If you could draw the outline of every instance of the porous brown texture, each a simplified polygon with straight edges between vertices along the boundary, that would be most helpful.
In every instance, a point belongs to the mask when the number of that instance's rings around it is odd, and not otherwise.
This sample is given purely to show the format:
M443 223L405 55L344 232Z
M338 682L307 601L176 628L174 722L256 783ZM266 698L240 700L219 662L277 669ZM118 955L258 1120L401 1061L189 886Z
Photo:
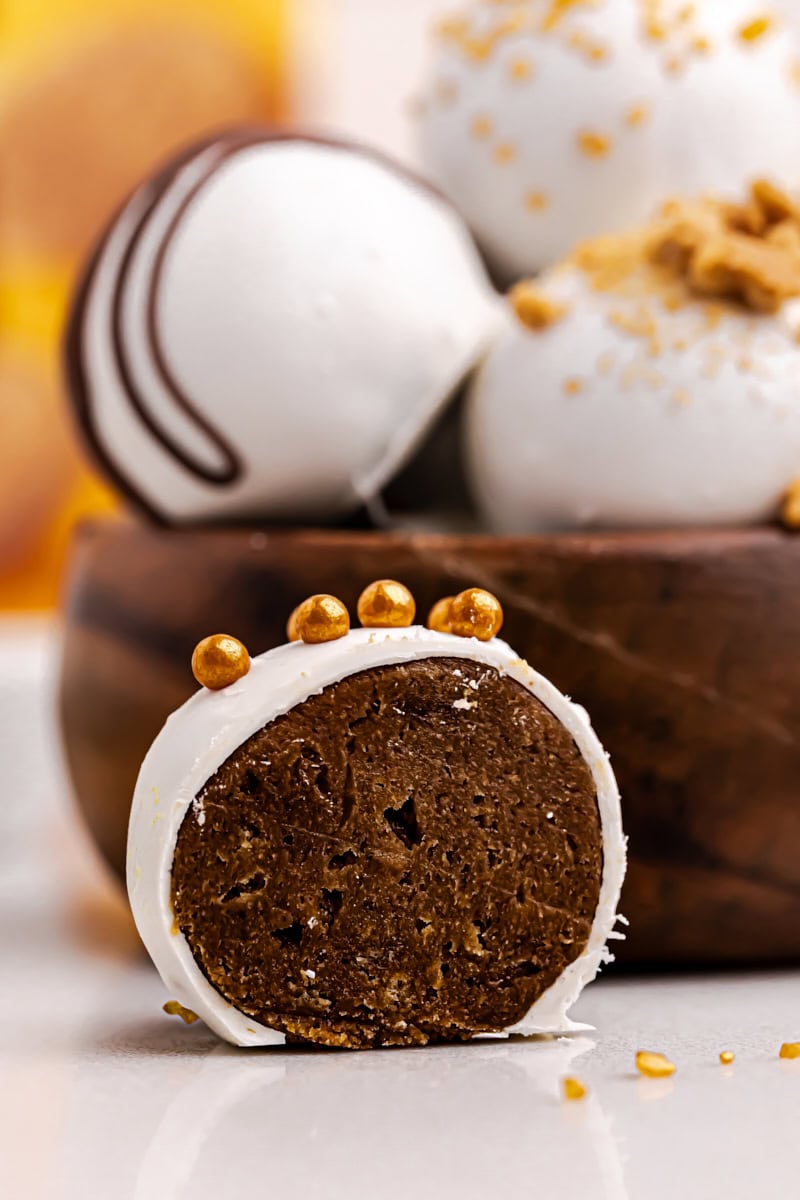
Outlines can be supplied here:
M293 1038L358 1048L466 1038L480 1031L499 1030L517 1021L586 946L598 901L603 856L594 782L569 733L526 689L493 669L458 659L431 659L359 673L328 688L258 732L226 761L189 809L179 832L172 877L174 912L202 971L223 996L245 1013Z

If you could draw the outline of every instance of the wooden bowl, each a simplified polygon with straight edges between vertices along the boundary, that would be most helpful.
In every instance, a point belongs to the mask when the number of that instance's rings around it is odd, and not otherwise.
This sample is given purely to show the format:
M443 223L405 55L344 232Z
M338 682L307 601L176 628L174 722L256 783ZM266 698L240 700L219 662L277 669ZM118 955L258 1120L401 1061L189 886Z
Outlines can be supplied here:
M632 924L618 957L639 964L706 964L799 961L800 949L800 538L773 530L509 538L232 529L181 531L110 522L85 526L77 536L66 600L67 623L61 686L61 712L67 752L78 800L97 843L118 874L123 872L129 803L139 763L166 715L196 689L188 664L195 642L212 631L231 632L257 654L285 640L285 620L295 604L312 592L333 591L352 608L364 584L377 577L399 577L414 590L422 616L437 598L477 583L498 594L507 613L503 636L539 670L588 709L619 777L632 861L621 908Z

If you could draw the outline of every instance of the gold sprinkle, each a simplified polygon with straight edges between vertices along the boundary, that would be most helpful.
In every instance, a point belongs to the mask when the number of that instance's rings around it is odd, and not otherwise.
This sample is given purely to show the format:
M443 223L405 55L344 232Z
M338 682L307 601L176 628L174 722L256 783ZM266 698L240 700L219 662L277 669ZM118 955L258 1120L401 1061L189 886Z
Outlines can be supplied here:
M473 136L477 139L484 140L491 136L493 129L493 122L488 116L482 115L478 115L473 119L471 128Z
M494 161L500 165L506 165L512 162L516 157L516 147L511 143L505 142L497 145L493 152Z
M587 157L596 158L604 158L610 153L612 146L611 137L595 131L580 131L577 140L579 148Z
M450 634L452 632L450 622L450 609L454 596L448 596L441 599L434 604L429 613L427 620L427 628L433 631Z
M561 320L568 312L567 307L554 301L540 288L530 281L522 281L509 291L509 302L519 321L527 328L538 331L549 327Z
M629 108L626 114L625 119L627 125L632 128L639 128L648 120L650 113L648 106L644 104L638 104Z
M582 380L573 377L564 381L563 390L566 395L576 395L582 392L584 385Z
M781 518L784 525L789 529L795 530L800 529L800 477L791 483L784 496L781 509Z
M515 58L510 61L508 69L510 78L515 82L524 82L530 79L533 74L533 65L530 59L521 56Z
M779 1058L787 1060L795 1060L800 1059L800 1042L795 1042L791 1043L785 1043L780 1047Z
M373 582L362 591L357 603L357 613L361 626L369 628L409 628L413 623L416 612L416 605L413 595L405 585L394 580L385 579Z
M350 618L346 606L336 597L326 594L316 594L305 601L298 607L295 623L295 628L300 640L310 644L319 644L338 640L348 634L350 629Z
M687 389L682 388L676 390L673 394L673 402L679 406L684 407L690 404L691 399L690 394Z
M176 1000L166 1002L163 1006L163 1011L168 1015L180 1017L185 1024L190 1025L199 1020L198 1014L185 1007Z
M733 1051L726 1050L719 1053L719 1060L722 1065L731 1065L735 1059L735 1055Z
M174 937L180 935L180 927L179 920L176 914L173 918L172 924L170 930L170 934Z
M587 1094L587 1090L584 1084L576 1078L572 1077L567 1077L562 1081L564 1100L571 1101L578 1101L584 1099Z
M547 209L549 202L546 193L539 191L531 191L526 194L525 201L525 206L528 211L533 212L541 212Z
M661 1053L644 1051L639 1051L636 1055L636 1068L644 1076L650 1078L664 1078L672 1076L676 1070L675 1065Z
M597 360L597 371L600 376L608 376L612 371L615 364L615 356L613 352L606 352Z
M706 55L710 53L711 49L711 42L707 37L701 36L697 36L692 40L691 45L693 52L699 55Z
M501 604L493 594L481 588L471 588L462 592L451 600L449 615L451 632L457 636L466 638L474 637L483 642L488 642L498 634L502 628L504 616Z
M216 634L203 639L196 646L192 656L192 669L195 679L201 686L214 691L227 688L248 674L250 667L250 659L247 649L238 639L225 634Z
M740 28L738 35L743 42L750 43L756 42L772 30L774 23L773 17L763 15L752 20Z

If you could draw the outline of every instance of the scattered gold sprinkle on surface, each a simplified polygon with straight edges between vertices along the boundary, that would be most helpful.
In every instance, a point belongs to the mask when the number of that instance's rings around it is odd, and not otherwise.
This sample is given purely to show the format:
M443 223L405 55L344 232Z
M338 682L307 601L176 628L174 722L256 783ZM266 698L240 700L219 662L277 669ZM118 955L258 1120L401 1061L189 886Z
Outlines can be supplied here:
M796 1060L800 1059L800 1042L787 1042L782 1045L779 1054L779 1058L787 1060Z
M646 1051L639 1051L636 1055L636 1068L644 1076L650 1078L665 1078L670 1077L676 1072L676 1066L662 1053Z
M721 1052L719 1056L720 1063L723 1065L731 1065L735 1059L735 1055L733 1051L726 1050Z
M163 1011L167 1014L173 1016L178 1016L185 1024L190 1025L199 1020L198 1015L194 1012L181 1004L176 1000L166 1002L163 1006Z
M576 1078L572 1077L566 1077L563 1081L563 1094L566 1101L578 1101L583 1099L587 1094L587 1090L584 1084Z

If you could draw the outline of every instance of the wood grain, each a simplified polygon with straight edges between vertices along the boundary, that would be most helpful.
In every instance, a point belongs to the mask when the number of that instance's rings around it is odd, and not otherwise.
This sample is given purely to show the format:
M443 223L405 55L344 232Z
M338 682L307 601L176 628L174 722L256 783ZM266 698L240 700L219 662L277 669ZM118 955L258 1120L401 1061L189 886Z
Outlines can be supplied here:
M299 601L315 591L333 591L354 610L364 584L383 575L400 578L414 591L422 614L435 599L475 583L497 593L507 613L503 636L538 669L589 710L619 777L632 861L621 909L631 921L628 941L619 945L619 958L642 965L800 961L800 539L776 530L509 538L395 535L369 532L168 531L138 524L108 523L83 527L76 542L66 601L67 631L60 693L64 734L78 801L103 854L121 874L130 797L141 758L168 713L195 690L188 662L195 643L210 632L232 632L255 654L283 641L286 617Z

